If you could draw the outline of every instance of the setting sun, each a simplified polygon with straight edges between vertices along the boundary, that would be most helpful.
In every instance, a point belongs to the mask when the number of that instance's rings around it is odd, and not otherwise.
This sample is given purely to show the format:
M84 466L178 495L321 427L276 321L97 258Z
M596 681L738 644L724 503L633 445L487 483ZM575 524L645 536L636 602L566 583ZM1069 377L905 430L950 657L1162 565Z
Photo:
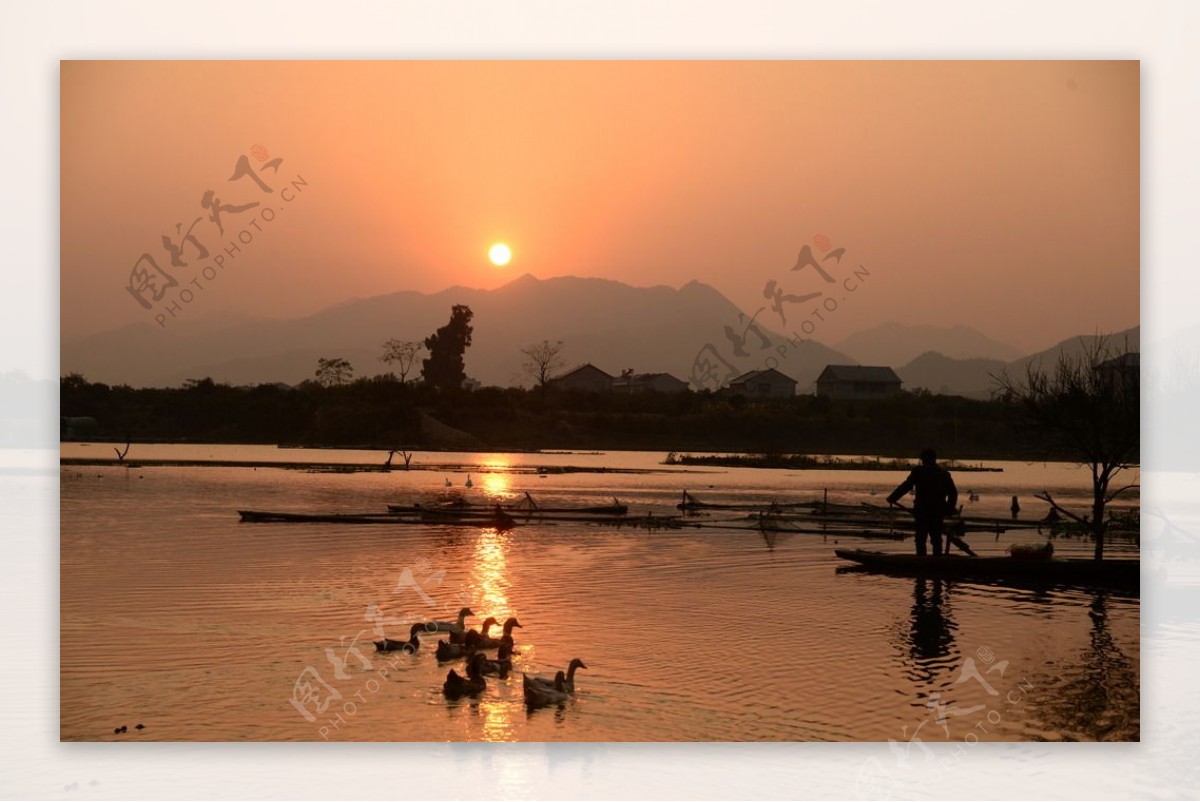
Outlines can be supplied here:
M489 249L489 259L494 266L501 267L507 265L512 257L511 249L505 243L496 243Z

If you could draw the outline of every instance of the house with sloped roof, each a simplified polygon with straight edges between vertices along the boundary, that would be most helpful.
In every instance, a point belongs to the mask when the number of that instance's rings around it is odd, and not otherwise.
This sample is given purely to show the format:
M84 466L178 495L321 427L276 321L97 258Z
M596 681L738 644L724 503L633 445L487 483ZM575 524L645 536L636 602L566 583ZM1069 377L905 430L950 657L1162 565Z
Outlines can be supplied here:
M756 370L745 373L730 380L727 391L730 395L740 395L752 398L783 397L793 397L796 393L797 381L773 368L763 370Z
M596 392L606 392L612 390L614 377L590 363L585 363L553 377L547 381L547 386L560 390L569 391Z
M689 391L688 383L668 373L636 373L631 369L622 370L621 375L613 380L613 391L632 394L648 392L671 393L685 392Z
M817 396L845 400L866 400L892 397L901 393L902 381L890 366L827 365L816 381Z

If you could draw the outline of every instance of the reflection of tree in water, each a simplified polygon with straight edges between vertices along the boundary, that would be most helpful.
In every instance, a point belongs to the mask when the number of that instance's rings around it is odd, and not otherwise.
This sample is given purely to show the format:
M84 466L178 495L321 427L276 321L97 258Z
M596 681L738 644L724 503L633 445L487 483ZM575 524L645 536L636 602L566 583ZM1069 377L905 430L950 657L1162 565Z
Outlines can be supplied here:
M947 598L948 590L943 580L919 578L914 580L914 589L910 620L901 650L907 653L904 662L913 681L929 685L941 674L952 673L956 666L958 650L954 634L958 627L951 616L951 610Z
M1089 645L1081 654L1082 662L1077 666L1066 666L1062 681L1054 685L1044 698L1037 688L1032 689L1028 703L1030 711L1041 715L1050 729L1069 739L1104 740L1137 740L1140 734L1139 673L1117 645L1109 629L1108 593L1098 591L1088 609L1091 622Z

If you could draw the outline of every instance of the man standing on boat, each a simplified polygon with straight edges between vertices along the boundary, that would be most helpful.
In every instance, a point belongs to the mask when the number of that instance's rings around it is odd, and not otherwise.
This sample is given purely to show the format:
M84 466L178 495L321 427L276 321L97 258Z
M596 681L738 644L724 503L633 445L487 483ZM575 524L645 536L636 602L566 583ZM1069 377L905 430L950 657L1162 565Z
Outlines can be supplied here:
M949 472L936 464L936 452L932 449L925 449L920 456L921 463L909 475L887 498L889 504L894 505L911 490L915 496L912 512L916 523L916 553L920 556L927 555L926 540L931 537L933 556L940 556L943 552L943 521L946 514L956 509L958 494L955 484Z

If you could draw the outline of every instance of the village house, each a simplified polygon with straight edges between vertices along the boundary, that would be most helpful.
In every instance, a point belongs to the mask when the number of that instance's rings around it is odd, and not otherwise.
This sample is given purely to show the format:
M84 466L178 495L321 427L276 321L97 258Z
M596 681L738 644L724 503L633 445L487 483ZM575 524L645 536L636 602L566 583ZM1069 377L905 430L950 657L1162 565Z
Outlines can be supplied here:
M547 385L558 390L592 392L605 392L613 389L614 377L602 370L589 363L585 363L548 380Z
M635 374L632 369L626 369L617 377L613 381L613 391L632 394L646 392L672 393L685 392L689 390L688 383L667 373L645 373Z
M844 365L827 365L816 381L817 396L843 400L866 400L893 397L901 392L902 381L891 367Z
M793 379L773 368L763 370L755 370L741 375L731 380L726 391L729 394L756 398L775 397L791 397L796 395L797 382Z

